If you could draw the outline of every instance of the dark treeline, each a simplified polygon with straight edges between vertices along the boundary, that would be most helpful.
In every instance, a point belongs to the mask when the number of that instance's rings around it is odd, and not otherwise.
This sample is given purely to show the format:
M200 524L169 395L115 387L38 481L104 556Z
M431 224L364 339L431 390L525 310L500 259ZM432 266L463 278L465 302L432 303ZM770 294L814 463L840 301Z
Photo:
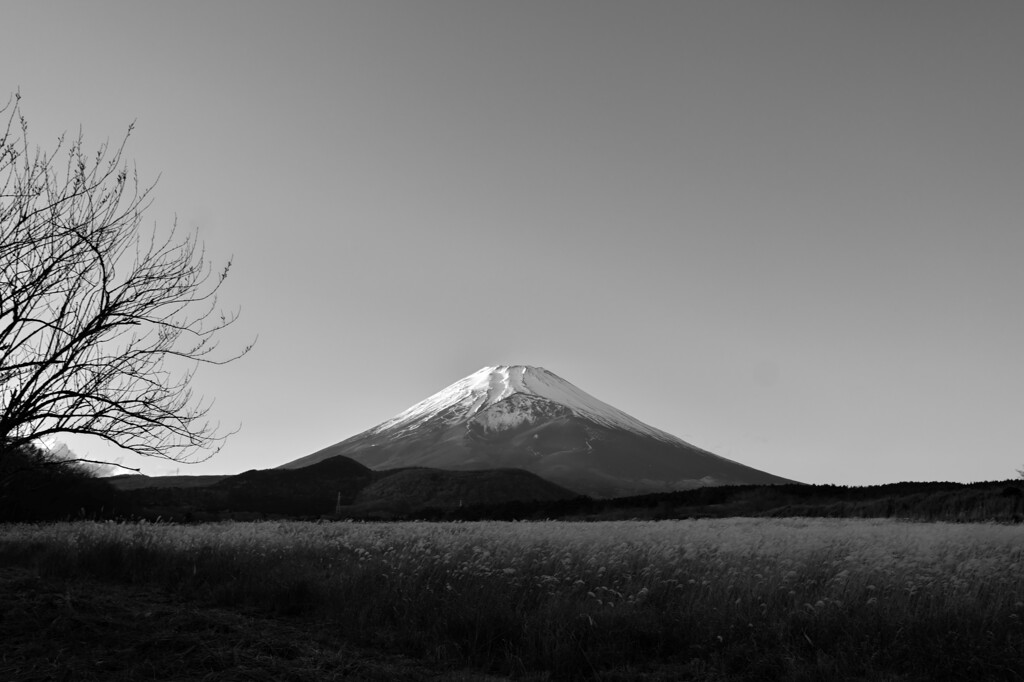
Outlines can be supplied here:
M1024 481L1019 479L967 484L948 482L906 482L860 487L804 484L723 486L611 499L574 498L551 501L517 501L498 504L470 504L440 508L410 508L409 504L382 503L355 506L356 495L379 474L345 458L325 461L304 469L251 471L208 485L189 487L152 487L121 491L83 466L62 461L35 447L23 447L0 458L0 522L22 522L73 519L159 519L181 522L272 519L447 520L584 520L714 518L735 516L768 517L900 518L925 521L970 522L1020 522L1024 517Z
M24 445L16 448L6 449L0 459L0 521L10 522L49 521L73 518L113 518L124 515L129 510L119 494L106 480L97 477L87 468L78 463L65 461L33 445Z
M585 497L551 502L521 502L443 510L423 510L414 518L464 520L492 519L515 520L553 519L580 520L718 518L735 516L768 517L897 518L926 521L967 522L1021 522L1024 518L1024 480L1007 480L966 484L950 482L905 482L862 487L795 484L764 486L751 485L708 487L682 491L600 500Z

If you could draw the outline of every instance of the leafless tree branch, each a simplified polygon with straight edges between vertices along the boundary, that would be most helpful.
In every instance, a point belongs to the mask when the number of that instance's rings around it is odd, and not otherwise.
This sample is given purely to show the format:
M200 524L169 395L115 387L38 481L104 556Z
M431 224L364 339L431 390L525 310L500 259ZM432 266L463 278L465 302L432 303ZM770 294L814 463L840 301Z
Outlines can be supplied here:
M233 354L217 354L219 335L238 319L238 311L221 312L217 296L232 263L214 271L194 233L181 236L173 227L163 239L141 226L154 186L140 186L134 167L130 172L124 153L133 125L116 147L103 143L92 156L84 151L82 134L69 144L62 136L51 153L31 146L17 93L0 111L0 197L0 454L52 434L91 434L139 454L182 462L204 461L219 449L228 435L208 418L212 403L194 395L190 387L197 365L228 363L248 353L252 343Z

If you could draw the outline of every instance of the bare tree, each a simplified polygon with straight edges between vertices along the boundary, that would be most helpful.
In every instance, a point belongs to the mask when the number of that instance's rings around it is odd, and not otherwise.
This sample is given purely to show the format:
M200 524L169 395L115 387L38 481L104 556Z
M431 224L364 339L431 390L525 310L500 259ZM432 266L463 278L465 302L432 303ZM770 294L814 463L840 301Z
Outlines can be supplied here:
M218 309L217 294L231 263L215 272L193 233L179 238L173 227L161 238L156 229L142 230L143 214L150 205L153 185L141 186L134 168L125 161L124 151L132 126L118 145L101 144L93 154L83 150L82 134L69 143L61 136L50 153L31 146L17 93L0 112L0 455L53 434L89 434L142 455L184 462L203 461L219 449L227 435L208 418L211 403L192 393L191 382L199 364L224 364L247 353L252 344L233 354L216 353L219 335L237 319L238 310L226 314Z

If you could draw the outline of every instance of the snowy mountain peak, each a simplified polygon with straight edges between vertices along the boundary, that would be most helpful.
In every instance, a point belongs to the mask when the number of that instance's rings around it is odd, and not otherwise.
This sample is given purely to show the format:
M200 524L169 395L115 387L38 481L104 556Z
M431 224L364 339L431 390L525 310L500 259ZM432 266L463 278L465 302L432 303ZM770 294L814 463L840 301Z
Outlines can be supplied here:
M523 468L580 494L608 497L686 489L706 485L784 483L789 481L703 450L644 423L590 395L546 369L525 365L503 365L481 368L377 426L281 466L295 470L341 455L381 472L419 467L459 470Z
M417 428L429 421L451 422L469 419L514 395L523 395L544 399L568 409L571 413L604 426L623 429L673 443L685 443L676 437L647 425L625 413L593 397L546 369L527 365L501 365L483 368L454 383L374 428L372 432L399 432Z

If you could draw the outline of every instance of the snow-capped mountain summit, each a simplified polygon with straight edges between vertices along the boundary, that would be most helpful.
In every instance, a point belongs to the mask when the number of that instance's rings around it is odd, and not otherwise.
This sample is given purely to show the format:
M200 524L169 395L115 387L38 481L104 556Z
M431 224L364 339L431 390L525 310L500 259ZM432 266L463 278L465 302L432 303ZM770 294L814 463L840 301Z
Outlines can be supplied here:
M577 492L602 497L664 491L729 483L782 483L788 481L704 451L672 435L648 425L590 395L546 369L524 365L484 367L373 428L327 448L288 463L280 468L301 468L337 455L346 455L376 470L415 466L451 469L523 468Z
M416 428L425 421L437 417L451 421L461 419L475 419L487 424L490 430L516 426L544 413L535 399L540 399L568 409L571 413L607 427L624 429L672 443L684 442L674 436L649 426L625 413L597 399L544 368L523 365L483 367L370 430L374 432L390 431L397 433ZM521 396L525 399L497 406L513 396Z

